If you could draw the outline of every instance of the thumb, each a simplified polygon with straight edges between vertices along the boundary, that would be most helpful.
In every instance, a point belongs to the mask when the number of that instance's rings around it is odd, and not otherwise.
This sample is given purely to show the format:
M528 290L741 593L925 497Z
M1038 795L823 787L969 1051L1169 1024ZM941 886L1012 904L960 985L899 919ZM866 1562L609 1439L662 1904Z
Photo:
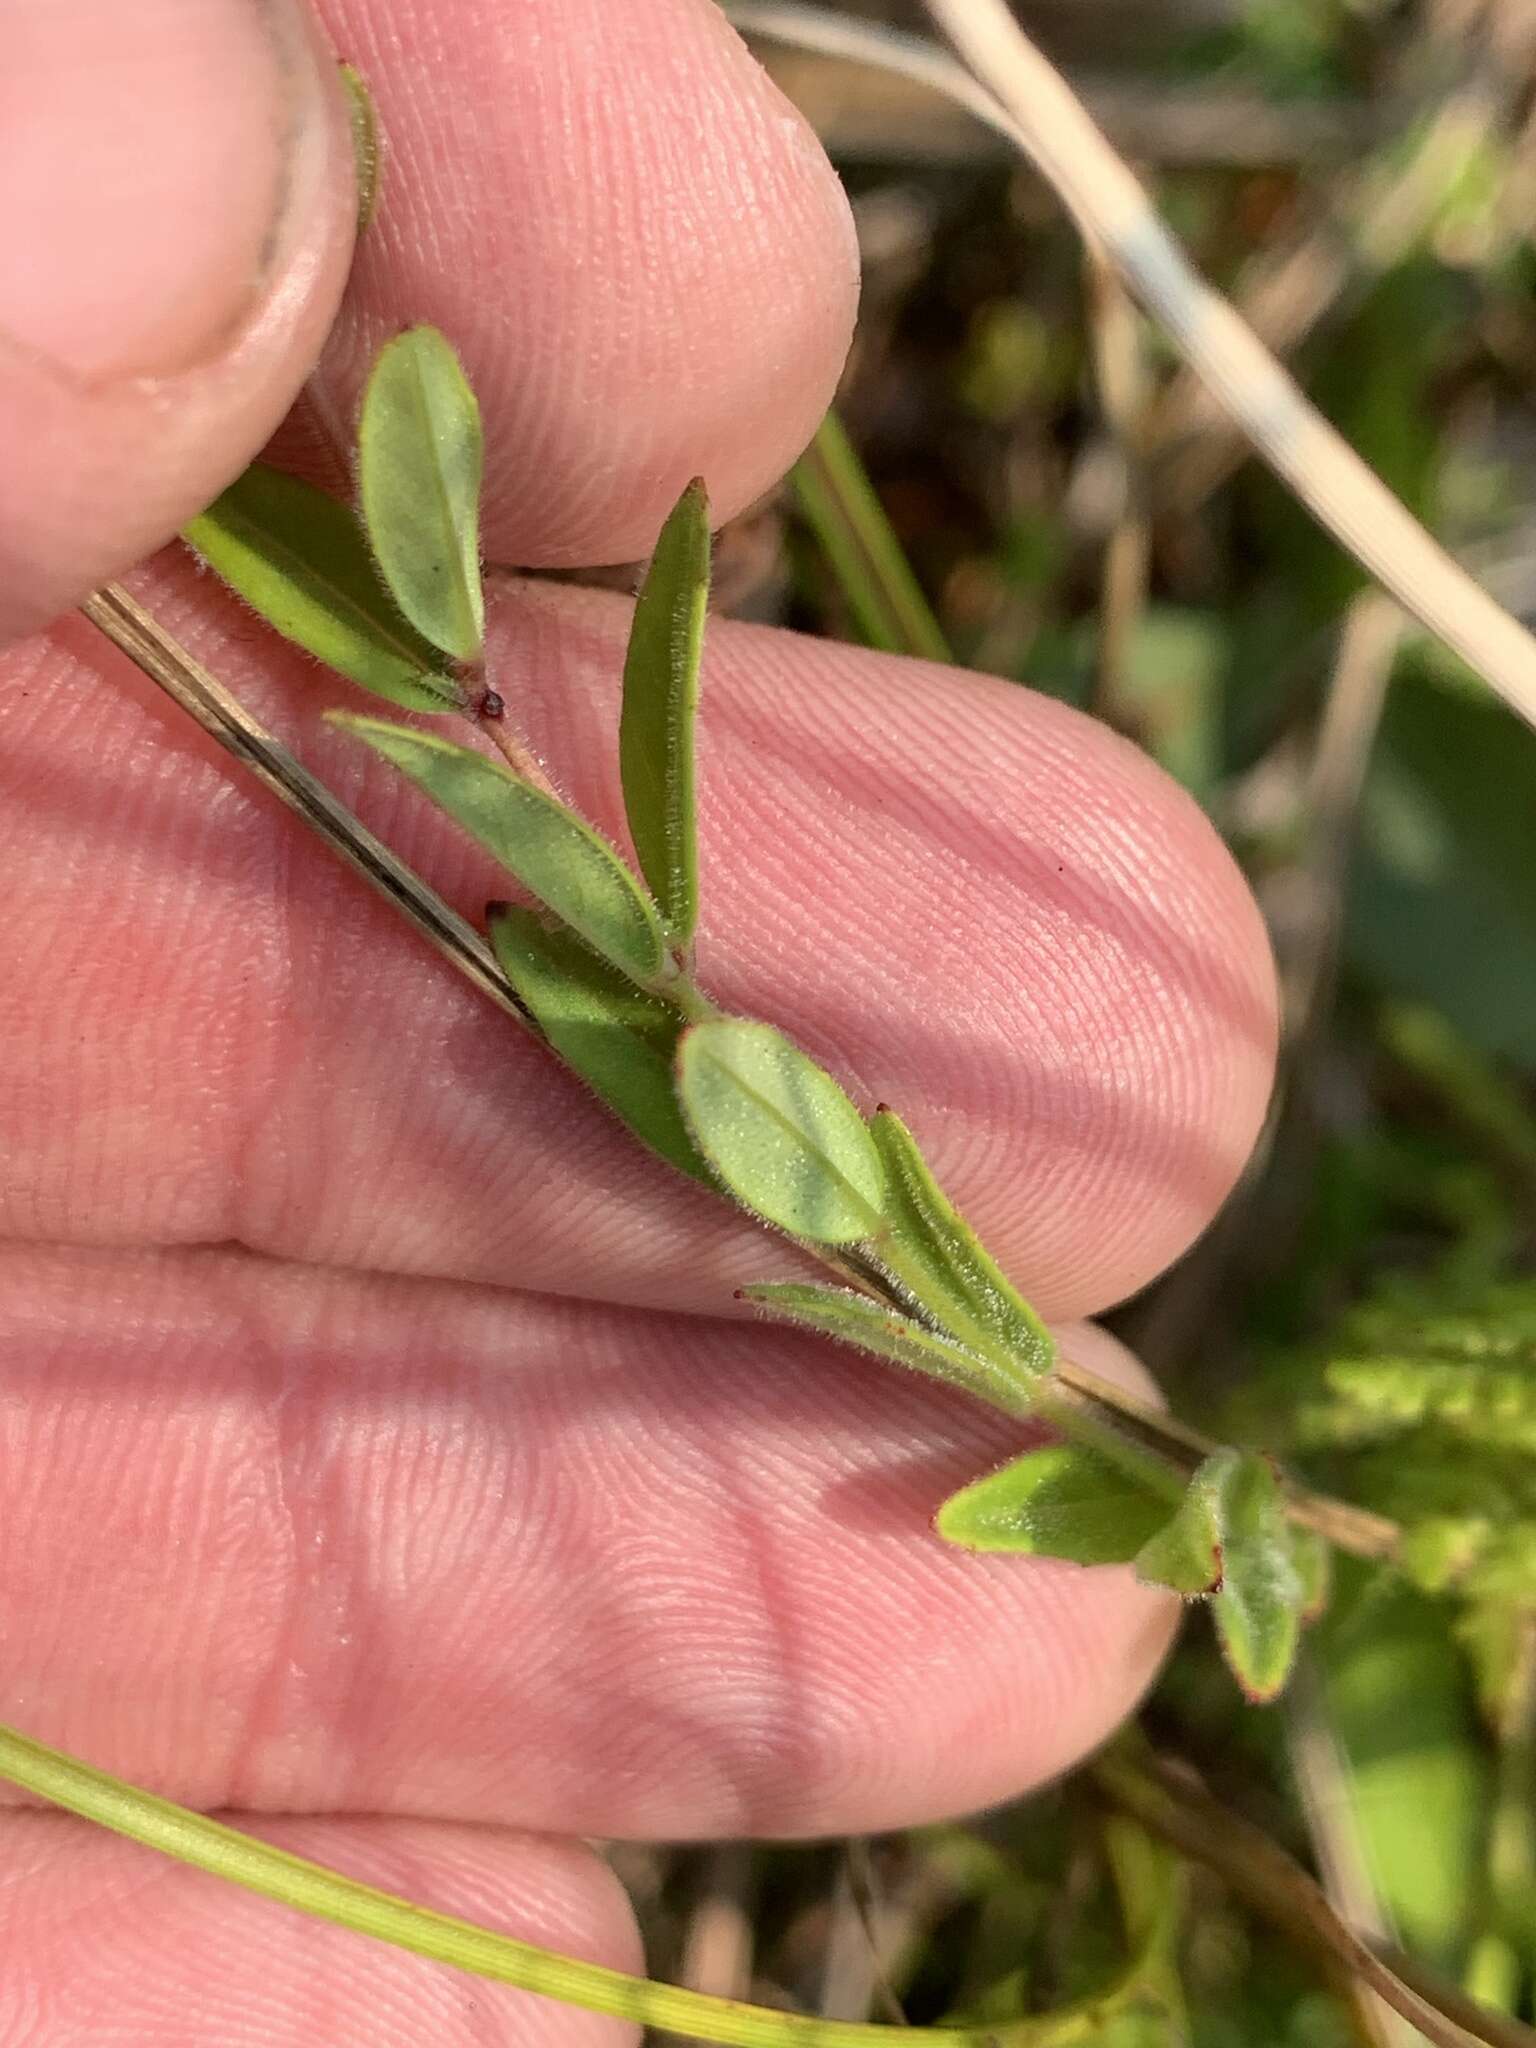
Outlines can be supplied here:
M163 542L260 449L297 394L333 318L349 259L355 206L349 124L334 66L296 0L0 0L6 58L0 77L0 548L0 643L33 629Z

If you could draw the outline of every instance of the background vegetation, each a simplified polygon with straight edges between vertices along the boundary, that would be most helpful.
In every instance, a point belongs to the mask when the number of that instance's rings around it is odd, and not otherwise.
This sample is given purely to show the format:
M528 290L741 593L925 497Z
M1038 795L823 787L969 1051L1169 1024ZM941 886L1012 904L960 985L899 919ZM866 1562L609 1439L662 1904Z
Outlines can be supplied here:
M1417 1581L1352 1574L1281 1709L1244 1709L1201 1630L1191 1630L1143 1717L1146 1736L1311 1866L1353 1924L1410 1948L1506 2011L1529 2014L1536 1961L1536 1278L1536 737L1382 598L1261 467L1084 249L1048 188L957 109L885 75L763 46L762 53L821 129L853 193L865 255L865 313L840 412L956 657L1082 704L1135 738L1198 797L1238 853L1269 915L1286 988L1288 1039L1278 1110L1254 1169L1217 1229L1170 1275L1114 1318L1193 1421L1290 1453L1312 1476L1407 1523ZM1196 258L1408 504L1518 617L1536 617L1536 9L1529 0L1019 0L1020 17L1070 76ZM1385 2043L1417 2036L1240 1903L1208 1866L1178 1861L1107 1810L1086 1778L965 1827L820 1848L614 1852L645 1917L652 1975L834 2017L908 2017L1050 2005L1100 1987L1138 1947L1157 1995L1106 2020L1095 2038L1115 2044ZM789 489L723 537L719 579L729 608L848 638L880 631L824 545L838 451L826 448ZM921 29L919 0L838 0L845 13Z

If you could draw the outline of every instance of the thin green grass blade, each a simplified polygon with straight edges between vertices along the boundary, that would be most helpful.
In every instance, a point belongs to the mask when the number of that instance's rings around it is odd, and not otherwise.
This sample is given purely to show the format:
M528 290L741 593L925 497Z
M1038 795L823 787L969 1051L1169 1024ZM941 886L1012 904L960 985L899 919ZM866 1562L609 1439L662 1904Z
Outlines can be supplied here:
M859 458L836 414L828 413L791 475L801 511L821 546L865 643L873 648L946 662L954 659Z
M625 660L620 736L620 767L628 822L638 859L674 942L684 947L691 941L698 914L698 873L695 801L695 726L710 569L709 505L702 480L689 484L664 526L638 599Z
M438 651L403 618L381 581L358 519L349 508L303 481L260 463L252 465L183 530L187 543L228 586L286 638L360 686L403 708L440 713L460 709L464 694Z
M479 502L483 470L483 441L478 404L452 348L440 331L423 325L399 335L379 352L365 390L359 423L358 472L363 521L382 574L401 611L428 640L456 660L470 663L480 655L484 638L484 603L479 554Z

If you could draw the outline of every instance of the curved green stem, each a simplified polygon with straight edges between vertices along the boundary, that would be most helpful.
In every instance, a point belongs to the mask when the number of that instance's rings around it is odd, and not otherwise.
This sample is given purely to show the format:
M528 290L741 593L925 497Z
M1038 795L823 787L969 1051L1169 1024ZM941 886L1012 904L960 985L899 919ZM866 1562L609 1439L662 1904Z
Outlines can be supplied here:
M1093 2037L1109 2011L1135 1990L1134 1973L1099 1998L1054 2014L997 2025L917 2028L843 2022L790 2014L671 1987L565 1956L426 1908L356 1881L109 1776L7 1727L0 1726L0 1774L40 1798L179 1861L291 1908L449 1966L574 2006L730 2048L884 2048L898 2039L908 2048L1070 2048Z
M858 454L835 412L827 413L812 442L790 474L803 514L815 533L865 642L873 648L946 662L953 658Z

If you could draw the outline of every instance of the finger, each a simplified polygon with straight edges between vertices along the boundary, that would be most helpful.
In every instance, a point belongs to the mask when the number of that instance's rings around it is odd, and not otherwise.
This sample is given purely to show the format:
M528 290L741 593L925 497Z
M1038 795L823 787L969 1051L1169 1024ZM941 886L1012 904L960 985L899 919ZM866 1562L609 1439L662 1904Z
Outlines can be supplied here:
M857 290L857 253L844 194L812 134L727 25L715 0L519 0L410 0L383 10L372 0L322 0L335 45L362 68L376 97L386 153L378 219L364 240L342 318L325 361L329 413L344 441L365 365L390 331L420 319L440 324L464 357L485 410L488 452L486 544L494 559L525 564L613 563L648 552L665 514L691 475L707 473L722 519L773 485L806 443L831 397L849 341Z
M0 442L8 483L0 498L0 642L31 629L161 543L252 457L287 409L317 354L344 280L356 203L350 141L333 65L295 0L161 0L131 9L106 0L51 0L46 7L8 9L0 114Z
M0 690L0 844L12 890L11 970L0 985L0 1235L123 1244L238 1240L270 1253L642 1301L718 1307L761 1263L757 1236L640 1152L535 1043L486 1006L91 634L77 624L11 662ZM914 1123L939 1172L1026 1289L1058 1317L1093 1313L1152 1278L1208 1221L1250 1149L1269 1086L1275 1029L1271 967L1258 915L1228 855L1189 798L1105 728L1011 685L725 625L711 635L703 738L704 978L723 1000L783 1021L873 1102L887 1099ZM626 607L593 594L543 587L510 591L496 604L492 649L506 692L578 799L619 831L612 737ZM337 692L226 609L221 633L197 625L184 576L149 586L153 604L362 807L381 833L475 914L507 882L404 786L315 722Z
M0 1980L0 2039L59 2047L109 2040L182 2048L237 2039L248 2048L365 2048L425 2039L452 2048L622 2048L637 2040L635 2028L449 1970L257 1898L60 1814L11 1812L0 1819L0 1950L9 1959ZM614 1877L589 1850L487 1829L402 1820L346 1819L260 1821L230 1817L284 1849L420 1903L557 1950L630 1971L643 1970L633 1917Z
M757 1325L627 1312L413 1282L355 1279L209 1252L134 1261L120 1255L10 1252L0 1267L0 1333L10 1411L0 1446L0 1494L26 1538L1 1560L8 1713L42 1738L199 1806L408 1812L606 1836L860 1832L916 1823L1009 1797L1069 1767L1129 1712L1168 1642L1178 1604L1118 1571L954 1552L932 1534L931 1517L947 1493L1026 1446L1028 1430L928 1383L834 1347ZM1135 1375L1111 1340L1075 1329L1070 1350L1088 1366Z

